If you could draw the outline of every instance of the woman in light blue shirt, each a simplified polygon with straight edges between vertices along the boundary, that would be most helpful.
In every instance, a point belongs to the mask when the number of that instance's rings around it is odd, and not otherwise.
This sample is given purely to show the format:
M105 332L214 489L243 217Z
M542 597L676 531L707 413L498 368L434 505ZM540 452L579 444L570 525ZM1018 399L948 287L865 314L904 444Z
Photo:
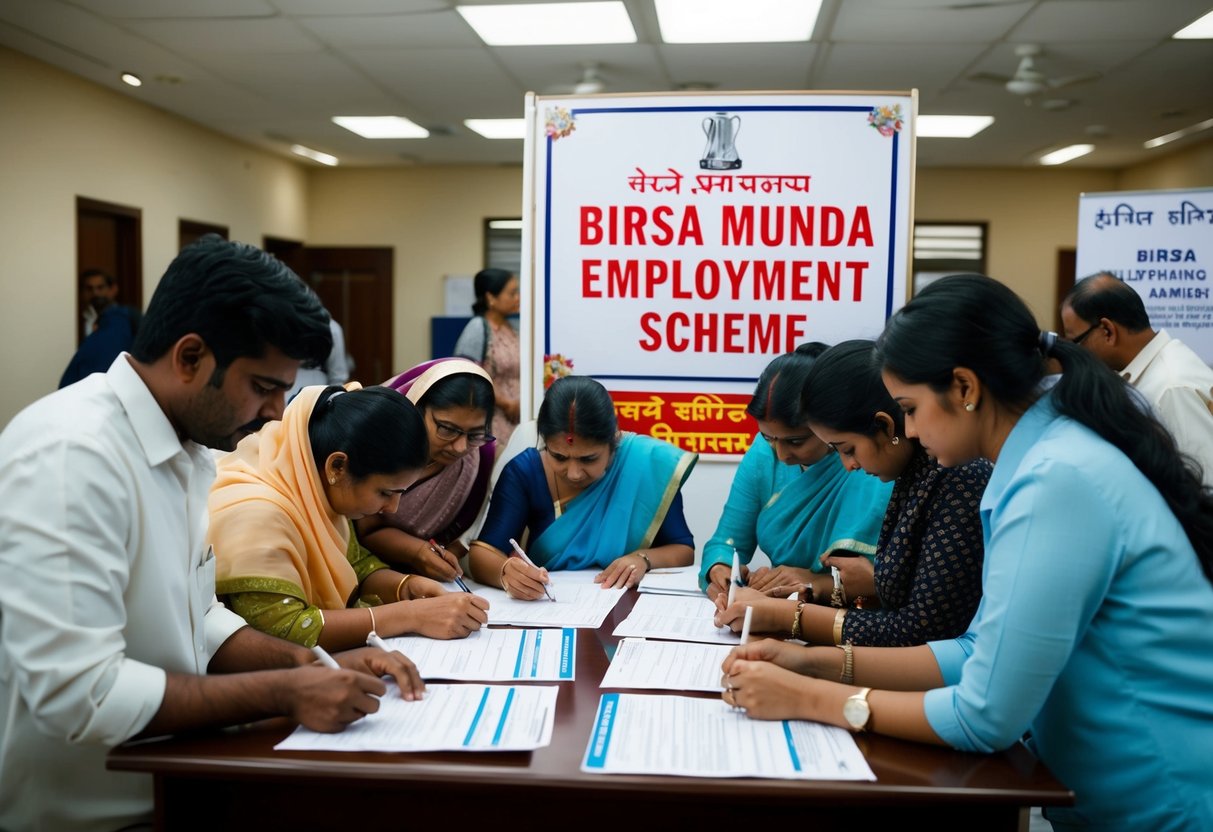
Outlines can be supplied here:
M900 649L799 648L770 640L736 649L725 662L725 700L760 718L804 718L982 753L1006 748L1022 739L1076 796L1073 807L1046 807L1045 815L1057 828L1205 830L1213 828L1213 495L1201 489L1199 471L1177 451L1169 432L1134 403L1123 381L1075 345L1038 332L1030 311L1010 290L986 276L958 275L938 280L891 318L876 347L887 387L906 413L906 428L946 466L983 456L996 462L981 507L986 544L982 602L968 632L959 639ZM1051 390L1042 384L1046 358L1058 359L1064 372Z

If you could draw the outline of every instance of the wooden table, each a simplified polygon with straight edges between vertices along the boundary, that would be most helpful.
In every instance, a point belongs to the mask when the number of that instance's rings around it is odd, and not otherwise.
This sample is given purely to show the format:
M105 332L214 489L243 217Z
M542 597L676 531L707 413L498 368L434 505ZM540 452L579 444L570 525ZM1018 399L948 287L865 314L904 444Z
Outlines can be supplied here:
M617 639L609 635L636 602L636 592L628 592L598 631L579 630L575 682L561 682L551 745L532 752L275 752L272 747L294 728L284 720L271 720L240 730L191 735L118 747L109 755L109 769L153 774L155 785L156 825L160 830L265 828L296 829L420 829L460 822L537 831L624 824L634 829L676 829L746 819L779 829L838 829L921 822L937 829L1018 830L1028 806L1071 805L1074 797L1021 745L996 755L971 754L870 735L856 737L876 777L876 782L765 780L586 774L579 770L602 690L598 687Z

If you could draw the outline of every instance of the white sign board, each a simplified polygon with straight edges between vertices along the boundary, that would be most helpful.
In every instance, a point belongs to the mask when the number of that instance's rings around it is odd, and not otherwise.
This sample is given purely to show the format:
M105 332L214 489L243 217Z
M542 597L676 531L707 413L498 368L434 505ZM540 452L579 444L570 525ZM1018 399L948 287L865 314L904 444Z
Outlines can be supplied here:
M1213 363L1213 304L1210 275L1213 270L1213 189L1086 193L1080 196L1076 273L1081 277L1100 271L1109 271L1137 290L1144 302L1153 330L1163 329L1192 348L1206 363Z

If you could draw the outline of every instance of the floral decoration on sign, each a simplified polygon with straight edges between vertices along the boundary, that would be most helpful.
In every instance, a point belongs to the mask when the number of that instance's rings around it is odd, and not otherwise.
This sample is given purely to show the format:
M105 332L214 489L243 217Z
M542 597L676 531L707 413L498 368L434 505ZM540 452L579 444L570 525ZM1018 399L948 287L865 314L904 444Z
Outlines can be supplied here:
M560 107L550 107L545 111L545 134L554 141L570 135L576 127L574 118L566 108Z
M544 355L543 372L543 385L545 390L549 388L556 379L571 375L573 371L573 360L558 353Z
M877 130L882 136L890 137L902 129L903 123L901 104L890 106L882 106L874 107L868 115L868 124Z

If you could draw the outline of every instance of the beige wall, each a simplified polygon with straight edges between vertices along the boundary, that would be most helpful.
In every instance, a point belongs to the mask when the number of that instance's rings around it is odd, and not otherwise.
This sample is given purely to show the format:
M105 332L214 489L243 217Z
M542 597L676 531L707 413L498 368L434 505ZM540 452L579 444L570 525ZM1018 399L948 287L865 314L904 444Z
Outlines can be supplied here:
M228 225L233 238L258 243L265 234L303 240L314 245L389 246L395 249L394 356L398 368L428 356L429 318L442 312L444 274L472 274L482 266L482 219L521 214L521 168L499 166L331 170L297 164L228 139L0 47L0 276L4 289L0 312L0 344L6 369L0 393L0 426L22 407L53 389L75 346L75 196L85 196L142 208L145 302L176 249L179 217ZM990 223L989 272L1023 293L1043 324L1051 322L1056 250L1076 245L1076 201L1081 191L1213 187L1213 139L1185 150L1168 153L1155 162L1122 172L1079 169L971 170L925 169L916 176L916 220L983 220Z
M483 220L492 217L518 217L522 215L522 170L520 166L438 167L387 169L333 169L313 171L309 179L309 245L390 246L394 248L394 361L397 372L430 357L430 316L443 314L443 276L450 274L471 275L483 267Z
M0 393L0 426L26 404L54 389L75 348L77 282L75 199L84 196L141 209L144 303L177 250L180 217L228 226L233 238L259 243L264 233L302 240L306 231L306 171L303 166L251 148L6 49L0 48L0 280L4 283L0 311L0 355L4 356L5 377Z

